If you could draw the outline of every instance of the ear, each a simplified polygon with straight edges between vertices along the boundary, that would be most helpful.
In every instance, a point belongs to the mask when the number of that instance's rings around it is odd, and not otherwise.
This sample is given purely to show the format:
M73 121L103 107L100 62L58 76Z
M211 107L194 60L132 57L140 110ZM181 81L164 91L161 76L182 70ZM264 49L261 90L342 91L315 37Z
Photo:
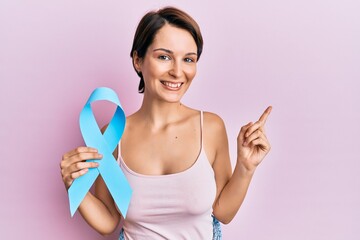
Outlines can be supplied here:
M141 72L142 58L139 57L136 50L135 52L134 50L133 55L133 64L135 69L138 73Z

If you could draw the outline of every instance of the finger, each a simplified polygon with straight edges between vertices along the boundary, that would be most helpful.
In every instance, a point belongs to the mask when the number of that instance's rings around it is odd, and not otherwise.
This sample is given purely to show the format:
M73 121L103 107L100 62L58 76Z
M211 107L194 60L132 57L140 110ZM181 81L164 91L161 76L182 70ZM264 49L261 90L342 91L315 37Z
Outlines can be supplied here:
M87 173L88 171L88 169L83 169L81 170L70 174L70 179L73 180Z
M257 138L252 141L251 141L249 145L258 147L265 152L266 152L270 151L271 147L268 141L262 137L258 137L260 138Z
M256 122L251 126L248 128L245 134L245 138L249 137L250 135L259 129L262 130L261 127L262 127L262 123L259 121Z
M246 132L245 137L247 137L251 135L254 132L259 129L263 132L265 132L264 125L266 122L266 120L271 111L272 107L270 105L264 112L261 116L257 122L256 121L252 127Z
M87 173L89 169L90 168L94 166L95 165L86 166L85 164L82 169L80 169L77 171L72 172L68 173L66 173L66 171L62 169L61 172L63 181L67 189L70 187L74 179L75 179ZM94 164L96 163L91 163Z
M262 135L262 133L259 129L251 133L251 135L250 135L243 140L245 140L243 144L243 146L247 146L249 143L258 138Z
M272 108L272 106L271 106L267 107L267 108L261 116L260 115L259 121L263 123L261 124L264 125L268 117L271 112Z
M99 163L95 162L78 162L74 164L73 164L69 167L68 171L72 173L83 169L94 168L98 167L99 165Z
M89 160L95 159L96 160L100 160L102 157L102 155L98 153L89 153L85 152L87 153L80 153L76 155L74 155L70 158L68 160L69 165L78 162Z
M71 157L61 161L60 166L61 169L66 169L72 165L73 164L77 162L83 162L87 160L91 160L93 159L100 160L102 157L102 155L98 153L79 153L79 154L71 156Z
M251 127L253 123L251 122L249 122L249 123L241 127L238 137L238 140L242 142L244 141L246 131L250 128L248 127Z
M71 156L81 153L90 152L94 153L99 151L95 148L89 147L81 146L79 147L78 147L68 152L63 155L63 160L67 158L70 158Z

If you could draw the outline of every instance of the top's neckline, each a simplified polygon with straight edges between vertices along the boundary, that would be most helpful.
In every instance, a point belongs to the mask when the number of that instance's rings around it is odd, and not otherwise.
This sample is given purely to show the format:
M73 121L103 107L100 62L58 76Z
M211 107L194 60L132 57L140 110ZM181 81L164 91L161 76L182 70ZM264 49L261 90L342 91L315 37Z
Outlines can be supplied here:
M203 153L203 147L201 143L201 148L199 153L194 163L189 167L182 171L168 174L156 175L142 174L134 171L127 166L120 153L118 158L120 163L120 165L124 166L125 170L129 172L129 173L138 177L147 178L159 178L174 177L184 175L190 172L198 165L200 161L199 159L202 157Z

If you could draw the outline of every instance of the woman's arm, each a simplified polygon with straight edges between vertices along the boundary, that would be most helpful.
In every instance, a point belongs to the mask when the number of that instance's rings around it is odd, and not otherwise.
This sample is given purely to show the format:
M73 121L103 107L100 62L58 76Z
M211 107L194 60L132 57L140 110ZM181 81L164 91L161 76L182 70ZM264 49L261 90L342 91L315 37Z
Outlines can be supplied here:
M233 173L231 173L231 167L228 146L227 136L224 124L221 118L213 114L207 114L206 119L204 116L205 137L208 147L209 156L214 156L213 167L215 174L217 189L217 193L215 201L213 205L213 213L218 220L226 224L230 222L236 214L240 207L246 195L250 183L256 168L260 163L270 149L270 145L264 133L264 125L267 117L271 110L270 106L255 124L249 123L241 128L238 138L238 150L237 163ZM214 149L211 153L211 148Z
M115 207L114 203L108 191L104 182L100 175L95 184L95 193L93 194L89 192L87 194L82 202L79 207L79 211L82 216L90 226L103 235L107 235L112 233L116 228L120 220L120 215L117 211Z
M113 232L116 228L120 220L120 215L117 210L114 202L100 174L95 183L95 193L88 192L78 208L79 211L87 223L102 235L107 235ZM96 149L87 147L79 147L64 154L60 164L62 176L65 186L68 190L74 180L75 179L87 173L88 169L99 166L94 162L85 162L89 159L101 159L101 156ZM115 151L113 156L117 157L117 151Z

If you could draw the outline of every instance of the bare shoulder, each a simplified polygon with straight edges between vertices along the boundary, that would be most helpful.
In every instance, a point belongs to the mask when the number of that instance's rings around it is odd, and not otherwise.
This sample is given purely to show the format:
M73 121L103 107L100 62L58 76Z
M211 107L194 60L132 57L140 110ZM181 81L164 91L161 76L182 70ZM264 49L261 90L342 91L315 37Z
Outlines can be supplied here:
M219 133L225 131L225 125L223 119L218 115L214 113L210 112L205 112L203 113L204 119L204 129L205 127L207 132L208 131L212 133Z
M126 118L126 122L125 126L124 135L127 134L131 133L135 129L139 126L143 119L140 117L139 116L138 111L132 114L127 116Z
M204 112L203 117L204 115L203 124L204 142L204 146L206 154L210 162L213 167L216 159L220 152L224 149L226 150L227 142L227 136L223 119L218 115L214 113L208 112Z

